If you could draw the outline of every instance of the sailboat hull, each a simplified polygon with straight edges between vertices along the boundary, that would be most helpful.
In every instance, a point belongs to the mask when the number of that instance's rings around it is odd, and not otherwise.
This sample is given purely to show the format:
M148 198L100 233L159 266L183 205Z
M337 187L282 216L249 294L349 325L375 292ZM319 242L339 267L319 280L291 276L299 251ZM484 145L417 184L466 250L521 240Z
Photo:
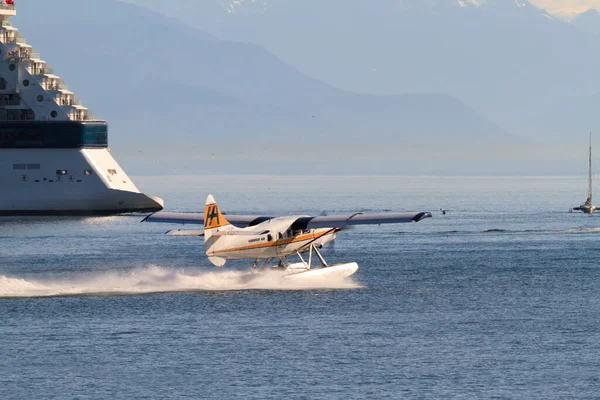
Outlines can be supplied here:
M596 207L594 206L582 206L578 207L573 208L573 210L580 211L581 211L586 214L593 214L593 213L596 209Z

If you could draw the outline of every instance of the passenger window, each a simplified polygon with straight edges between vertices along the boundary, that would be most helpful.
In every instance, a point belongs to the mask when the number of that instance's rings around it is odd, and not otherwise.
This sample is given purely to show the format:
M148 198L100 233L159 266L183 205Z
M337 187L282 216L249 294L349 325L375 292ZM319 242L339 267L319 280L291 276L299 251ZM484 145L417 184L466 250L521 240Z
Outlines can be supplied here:
M13 169L16 170L26 170L26 164L13 164Z
M30 170L39 170L41 167L41 165L37 163L30 163L32 164L27 164L27 169Z
M56 175L67 175L67 170L56 170Z

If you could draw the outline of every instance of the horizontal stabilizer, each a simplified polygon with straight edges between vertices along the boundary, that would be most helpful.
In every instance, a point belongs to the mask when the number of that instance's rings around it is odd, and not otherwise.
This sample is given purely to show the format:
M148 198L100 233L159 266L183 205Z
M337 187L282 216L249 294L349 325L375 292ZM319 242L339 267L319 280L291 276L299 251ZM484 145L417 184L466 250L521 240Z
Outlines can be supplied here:
M179 229L175 230L171 230L165 233L166 235L175 236L204 236L204 230L184 230Z
M222 257L210 256L208 258L211 263L218 267L222 267L226 263L227 259Z

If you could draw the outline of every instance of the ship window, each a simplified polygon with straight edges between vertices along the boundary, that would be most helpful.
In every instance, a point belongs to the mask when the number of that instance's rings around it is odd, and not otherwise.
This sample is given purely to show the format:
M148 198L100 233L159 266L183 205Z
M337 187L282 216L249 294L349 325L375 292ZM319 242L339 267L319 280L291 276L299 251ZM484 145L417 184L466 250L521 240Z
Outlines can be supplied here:
M116 173L118 172L114 169L109 169L107 170L109 174L114 175L118 174Z
M12 121L19 120L20 118L20 110L19 110L10 109L6 110L6 118L8 121Z
M45 98L41 95L39 95L38 94L37 99L38 102L42 102L44 99Z
M106 146L108 143L107 132L107 128L106 124L87 123L83 125L82 136L82 143L87 146L95 147L102 146Z
M26 164L13 164L13 169L16 170L25 170L26 168Z
M33 120L35 119L35 115L33 111L34 110L28 109L24 110L22 110L21 117L22 120Z
M10 64L9 66L9 70L12 71L14 71L16 68L15 64Z
M6 145L18 147L38 147L43 143L43 139L42 135L34 130L28 129L23 129L19 130L7 128L5 129L0 129L0 146Z
M57 111L52 111L51 113L51 117L54 118L56 118L58 114L57 115Z
M87 169L85 170L84 171L84 175L92 175L93 171L94 170Z
M4 78L0 78L0 90L6 90L7 88L7 83L5 79Z
M56 170L56 175L67 175L67 170L63 170L65 169L61 170Z
M29 86L30 82L28 79L24 79L26 80L23 80L23 84L25 87Z
M37 169L38 171L41 167L41 165L40 164L36 164L32 163L33 164L27 164L27 169L29 170L33 170Z
M50 123L46 121L38 122L25 122L36 117L32 110L12 109L3 108L3 104L19 100L19 97L9 99L8 94L0 94L0 118L6 121L0 124L0 148L66 148L89 147L106 147L108 142L107 137L107 123L79 123L71 121L59 122L55 121Z
M20 105L21 103L20 95L18 93L16 94L6 94L0 95L0 106L11 105ZM17 110L11 110L14 111L19 111Z

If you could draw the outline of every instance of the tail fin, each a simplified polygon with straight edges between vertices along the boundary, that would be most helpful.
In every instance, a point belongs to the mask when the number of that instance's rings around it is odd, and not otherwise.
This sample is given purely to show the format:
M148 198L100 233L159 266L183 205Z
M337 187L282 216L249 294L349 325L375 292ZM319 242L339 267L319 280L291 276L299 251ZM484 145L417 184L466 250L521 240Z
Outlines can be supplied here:
M204 213L204 229L207 230L219 228L225 226L231 225L226 219L220 211L212 195L208 195L206 202Z
M213 196L208 194L204 211L204 233L206 253L210 262L219 267L225 264L227 259L222 257L214 256L214 253L216 249L216 241L220 238L217 236L213 236L217 229L232 226L223 215L219 209Z

